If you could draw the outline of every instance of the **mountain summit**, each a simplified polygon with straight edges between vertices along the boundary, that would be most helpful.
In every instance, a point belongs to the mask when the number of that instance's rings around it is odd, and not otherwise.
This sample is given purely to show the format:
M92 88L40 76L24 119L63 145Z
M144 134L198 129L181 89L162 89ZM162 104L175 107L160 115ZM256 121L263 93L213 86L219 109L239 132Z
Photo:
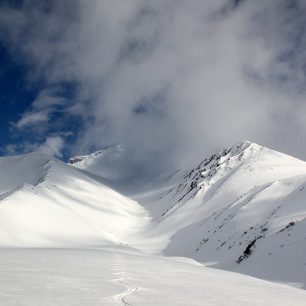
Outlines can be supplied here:
M297 284L306 287L306 264L304 255L306 251L305 237L306 219L306 162L247 141L243 141L231 147L222 150L206 158L191 169L177 171L171 175L160 174L159 183L144 193L131 191L127 197L114 190L118 186L108 187L102 184L105 175L108 179L111 174L111 166L121 159L122 148L117 146L88 155L72 158L69 165L38 152L20 156L0 158L0 247L80 247L114 245L127 245L149 253L188 257L213 267L240 272L265 279ZM126 191L130 182L126 182ZM138 190L144 190L140 184Z
M305 233L306 223L306 163L300 160L279 152L271 150L248 141L244 141L238 144L220 151L205 159L194 168L176 177L171 187L138 199L144 203L154 214L155 227L154 232L164 237L163 253L167 255L186 256L215 267L237 271L268 279L306 284L306 263L303 255L306 251L306 237Z

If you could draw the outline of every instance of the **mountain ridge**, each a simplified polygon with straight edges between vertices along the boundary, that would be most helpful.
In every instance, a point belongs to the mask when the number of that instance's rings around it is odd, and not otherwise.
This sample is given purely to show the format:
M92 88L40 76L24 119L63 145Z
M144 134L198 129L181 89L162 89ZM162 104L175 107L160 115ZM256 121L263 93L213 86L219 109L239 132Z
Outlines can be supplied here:
M40 153L33 153L17 157L0 158L0 247L80 247L99 246L111 244L127 245L152 254L163 254L167 256L181 256L191 258L209 266L243 273L269 280L290 283L297 283L306 289L306 263L303 255L306 251L305 243L306 213L305 201L306 197L306 163L288 155L269 149L248 141L243 141L233 146L221 150L200 162L194 168L161 174L156 184L146 181L142 184L153 187L144 193L140 182L138 192L127 197L116 191L117 187L110 180L108 187L103 182L103 174L110 174L99 166L90 174L96 158L100 162L103 158L104 151L91 154L89 163L84 163L86 158L81 160L82 167L77 163L67 164ZM115 161L122 148L114 147L106 152L106 161Z
M3 180L10 182L0 189L1 204L0 209L0 247L12 247L21 246L26 247L57 246L82 246L127 243L146 222L147 218L145 211L134 201L127 198L108 187L94 180L81 171L73 168L60 161L40 153L34 153L13 158L4 158L0 160L0 164L5 165L1 170ZM115 226L119 222L121 227ZM15 171L19 172L18 177ZM11 187L16 184L15 188Z

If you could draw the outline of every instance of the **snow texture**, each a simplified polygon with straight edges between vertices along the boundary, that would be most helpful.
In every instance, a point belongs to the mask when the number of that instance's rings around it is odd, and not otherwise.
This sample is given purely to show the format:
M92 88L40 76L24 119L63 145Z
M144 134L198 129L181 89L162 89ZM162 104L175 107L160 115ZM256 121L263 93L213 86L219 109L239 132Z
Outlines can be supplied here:
M247 141L243 142L223 150L202 161L192 169L161 173L159 177L139 183L137 194L128 181L116 185L116 177L109 180L110 169L104 170L103 165L110 160L115 161L122 148L115 147L86 156L72 158L69 165L41 153L36 153L0 159L0 305L232 305L306 305L305 291L291 287L306 288L306 163L290 156L268 149ZM107 186L102 182L112 182L113 186Z
M12 306L56 305L58 306L111 305L152 306L160 305L175 306L184 305L197 306L269 306L273 305L284 306L292 305L297 306L305 306L306 292L289 286L276 284L243 275L176 261L161 257L151 256L121 247L105 247L100 249L47 249L1 250L0 271L0 291L1 305Z
M189 257L210 266L235 271L270 280L288 283L306 289L306 283L306 163L302 161L281 153L273 151L255 144L246 141L211 156L176 180L171 188L142 196L136 198L154 213L154 226L152 230L156 236L164 237L164 243L156 246L155 253L162 252L166 255L183 256Z

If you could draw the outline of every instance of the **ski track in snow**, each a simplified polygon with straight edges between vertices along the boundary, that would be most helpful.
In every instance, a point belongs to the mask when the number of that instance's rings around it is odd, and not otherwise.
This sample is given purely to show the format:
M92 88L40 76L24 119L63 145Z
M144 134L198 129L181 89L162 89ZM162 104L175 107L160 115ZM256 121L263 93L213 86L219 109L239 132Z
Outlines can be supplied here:
M0 271L0 306L7 306L105 306L117 305L130 306L256 306L305 306L306 292L298 289L287 286L264 281L236 273L209 268L156 256L151 256L122 247L108 247L96 249L14 249L1 250Z
M134 288L130 287L127 281L129 278L125 270L125 261L123 257L119 255L116 255L112 265L113 274L119 276L119 278L114 279L113 282L117 283L126 287L127 290L121 293L114 295L113 298L119 305L128 306L134 306L126 301L126 297L127 297L135 292L138 288L136 287Z

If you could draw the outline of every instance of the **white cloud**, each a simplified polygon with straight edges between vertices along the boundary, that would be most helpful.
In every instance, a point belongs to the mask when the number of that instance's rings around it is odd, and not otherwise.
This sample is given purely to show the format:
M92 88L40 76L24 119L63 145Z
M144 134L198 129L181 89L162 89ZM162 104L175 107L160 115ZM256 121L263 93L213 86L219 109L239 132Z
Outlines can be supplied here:
M26 141L15 144L8 144L3 151L4 154L10 156L20 154L20 152L26 153L33 152L41 152L48 155L57 157L62 159L63 155L62 153L65 146L65 137L70 136L66 133L62 133L59 135L51 135L43 140L41 143L30 141Z
M16 153L18 150L18 148L16 144L8 144L5 148L4 150L3 150L6 155L16 155Z
M52 107L65 104L66 100L66 99L59 97L47 95L40 93L38 97L34 100L32 104L33 108L38 109L51 109Z
M58 157L62 157L62 153L61 152L64 146L64 139L58 136L54 136L52 137L48 137L43 144L40 145L40 146L36 149L41 152L49 155Z
M31 126L45 122L49 121L48 112L42 111L39 112L28 112L24 113L20 119L20 120L17 121L15 125L16 128L21 129L25 127Z
M77 81L80 85L78 96L68 110L83 118L85 128L79 134L75 150L83 151L109 143L123 143L129 151L127 164L133 167L141 162L143 167L153 164L156 169L170 163L181 165L201 158L218 147L236 142L242 139L249 139L280 150L306 158L306 143L299 141L306 132L306 126L292 124L300 117L305 95L305 73L306 59L304 48L306 40L305 1L301 0L290 4L286 0L266 1L194 0L188 1L136 0L118 1L96 0L92 1L56 2L51 13L45 14L38 2L29 1L37 5L25 4L21 11L3 10L0 14L0 25L9 38L11 46L18 47L32 65L31 77L43 76L46 83L51 87L63 81ZM53 107L54 100L38 98L32 105L38 111L46 105ZM27 37L20 45L21 37Z
M48 123L50 115L55 111L57 106L61 106L66 104L66 99L60 96L60 91L56 87L52 87L41 91L31 104L31 111L26 112L22 114L20 119L15 123L13 124L16 128L21 129L21 128L34 126L41 123Z

